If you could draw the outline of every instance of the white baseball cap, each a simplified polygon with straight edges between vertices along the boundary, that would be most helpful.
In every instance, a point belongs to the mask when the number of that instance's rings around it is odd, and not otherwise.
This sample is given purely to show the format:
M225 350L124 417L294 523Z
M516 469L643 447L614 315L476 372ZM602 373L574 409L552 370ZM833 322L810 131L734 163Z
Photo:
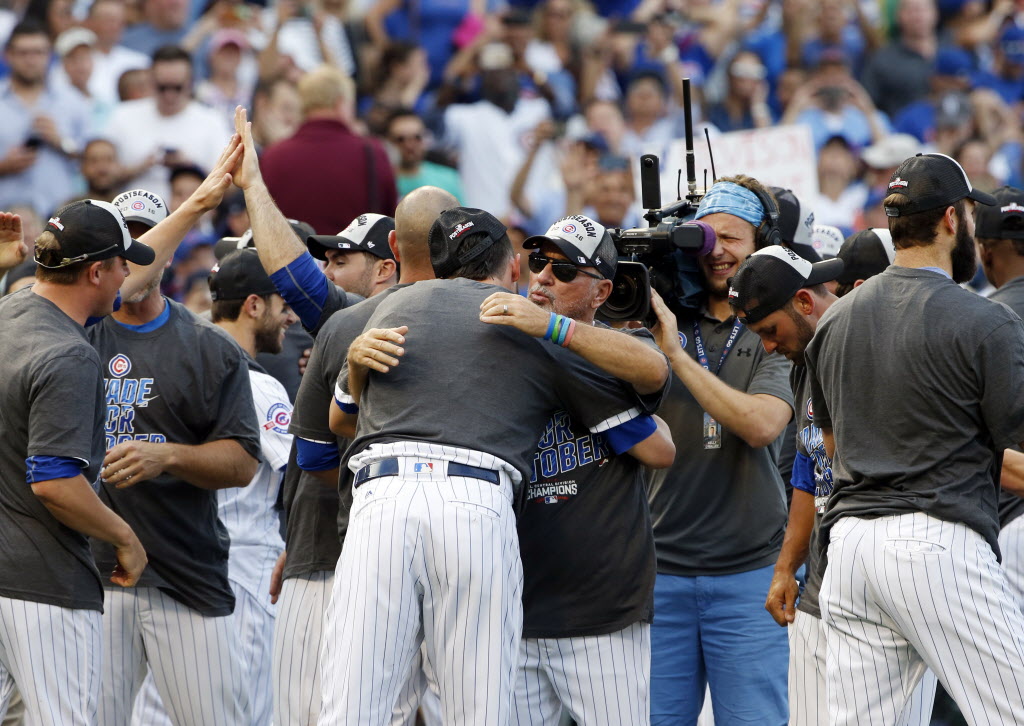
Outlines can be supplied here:
M815 224L812 228L812 247L823 257L833 257L837 256L840 248L845 240L841 230L834 226L822 224Z
M82 27L72 27L61 33L57 38L54 44L54 50L59 58L63 58L76 48L82 46L94 47L97 43L97 36L89 29Z
M137 189L120 193L113 201L114 206L120 210L124 217L126 222L136 222L144 224L151 228L155 226L168 216L167 206L159 195L142 189Z

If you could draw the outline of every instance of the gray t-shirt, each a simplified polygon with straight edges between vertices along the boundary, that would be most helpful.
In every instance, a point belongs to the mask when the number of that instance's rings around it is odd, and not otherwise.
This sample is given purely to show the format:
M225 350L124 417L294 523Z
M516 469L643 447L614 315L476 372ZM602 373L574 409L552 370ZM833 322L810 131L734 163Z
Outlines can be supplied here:
M683 383L675 379L658 415L669 425L678 454L672 467L653 472L649 493L659 573L681 576L718 575L744 572L773 564L781 548L787 517L785 490L776 464L782 436L771 446L754 449L726 429L721 430L721 449L703 449L703 409ZM792 391L789 381L790 362L777 354L767 355L757 335L743 327L720 371L721 381L748 394L770 394L792 406ZM716 370L724 346L732 331L734 318L719 322L708 315L699 315L699 324L712 372ZM696 359L691 319L679 318L679 328L686 353Z
M1018 316L1024 316L1024 276L1012 279L990 295L988 299L1008 305ZM1024 512L1024 498L1000 488L999 493L999 518L1001 527L1005 527ZM1015 450L1020 451L1020 446L1012 446Z
M109 317L89 330L106 378L106 443L108 449L123 441L135 440L195 445L226 439L236 440L251 456L260 459L260 442L246 358L240 347L222 330L202 320L177 303L167 300L168 318L162 325L146 332L133 331ZM227 576L229 536L218 516L217 492L197 487L166 473L121 490L104 482L100 497L133 527L147 552L149 563L138 585L157 586L173 598L206 616L230 615L235 601ZM100 571L112 570L116 559L110 545L92 542Z
M294 486L286 495L287 530L286 547L288 553L284 574L285 579L314 572L335 569L347 527L351 496L352 473L343 467L340 471L338 488L330 488L305 471L294 479ZM370 316L390 293L409 285L395 285L362 302L335 312L320 329L297 396L289 431L296 436L319 442L336 442L340 454L344 452L351 441L334 435L329 429L329 411L339 373L346 358L349 345L363 330Z
M0 554L0 596L68 608L102 610L102 584L86 537L58 522L36 495L26 479L26 459L31 456L75 458L84 464L81 472L90 483L95 481L104 457L102 387L98 357L86 338L84 329L51 303L28 288L0 300L0 337L3 341L3 353L0 357Z
M816 424L833 430L837 447L833 463L833 490L822 522L820 540L827 542L830 528L841 516L874 517L920 511L942 520L961 522L982 534L998 555L997 470L1000 450L1024 440L1024 324L1012 310L964 290L938 271L892 266L831 306L823 317L806 352Z
M388 296L369 319L366 328L409 327L402 361L386 374L371 371L361 399L356 437L348 452L351 457L373 444L407 441L441 444L489 454L508 463L528 481L538 440L552 413L563 408L586 429L598 432L640 414L634 395L623 384L595 371L585 360L567 349L528 335L511 327L480 322L479 307L485 298L503 288L462 278L419 282ZM347 384L346 367L338 379Z

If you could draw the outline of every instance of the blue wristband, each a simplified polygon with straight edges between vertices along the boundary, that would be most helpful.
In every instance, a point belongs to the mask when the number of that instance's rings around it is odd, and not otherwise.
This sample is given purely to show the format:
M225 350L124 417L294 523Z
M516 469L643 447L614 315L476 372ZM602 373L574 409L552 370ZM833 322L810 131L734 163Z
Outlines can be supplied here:
M543 340L550 340L555 327L558 315L557 316L553 311L550 315L549 325L547 331L544 335Z
M569 318L563 316L559 316L560 319L559 324L558 331L555 342L559 345L563 345L564 341L567 336L569 328Z

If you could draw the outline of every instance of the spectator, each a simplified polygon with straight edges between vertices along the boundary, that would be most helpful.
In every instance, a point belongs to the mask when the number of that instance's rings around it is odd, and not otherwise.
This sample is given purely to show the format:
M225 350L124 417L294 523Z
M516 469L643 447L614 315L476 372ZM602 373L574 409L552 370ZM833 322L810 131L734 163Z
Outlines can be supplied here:
M529 65L539 71L550 74L561 71L568 71L578 82L581 60L580 46L574 41L572 33L573 20L577 13L577 4L572 0L545 0L536 6L536 37L531 41L526 50L526 59Z
M320 234L334 234L360 214L371 212L392 216L398 199L393 171L385 152L377 141L357 136L352 130L354 118L354 83L337 68L323 66L303 77L299 85L304 120L294 135L266 149L260 163L268 190L285 216L307 222Z
M606 228L626 228L638 226L640 221L635 205L635 187L628 159L611 155L603 155L597 164L597 174L588 180L586 196L588 202L582 211L584 215L597 221ZM576 213L575 209L568 209L568 213Z
M861 159L865 165L865 182L871 191L887 191L887 186L896 168L906 159L922 151L922 144L912 135L895 133L883 137L861 152ZM885 227L885 224L874 224L870 227ZM858 224L858 229L864 227Z
M607 146L607 151L617 155L624 155L623 144L627 130L622 110L618 104L610 101L593 100L587 105L584 111L587 135L597 135Z
M64 32L75 25L75 20L72 14L72 0L29 0L22 19L42 24L52 44Z
M209 77L198 84L196 88L196 100L220 112L227 124L233 119L234 110L237 105L247 106L252 96L253 88L239 73L244 55L250 54L250 45L243 32L233 29L222 29L213 34L207 47Z
M772 113L767 103L768 93L765 68L756 54L749 51L741 51L735 55L729 65L728 92L722 102L709 107L706 112L706 119L722 132L769 127L773 122Z
M853 233L856 216L863 207L869 190L859 179L859 162L851 147L845 138L837 136L824 143L818 154L818 181L819 193L811 202L816 215L816 222L840 228L844 237Z
M389 116L400 109L410 109L422 115L426 110L426 100L424 94L430 75L426 54L423 49L411 43L398 41L386 46L378 61L371 85L372 94L362 106L363 115L372 131L386 135Z
M674 122L668 115L668 93L664 78L660 74L647 72L636 75L628 84L625 105L626 130L621 149L627 157L636 158L645 153L651 153L663 156L669 143L677 136Z
M993 176L990 170L993 154L992 150L982 138L972 137L962 143L954 151L952 155L961 165L969 178L972 186L986 192L992 192L1002 185L1001 181Z
M6 208L18 201L27 201L40 216L48 217L57 204L72 196L75 169L73 158L85 140L88 124L88 110L72 96L48 83L46 70L52 47L43 26L26 20L15 27L5 46L5 59L10 68L10 77L0 82L0 164L0 208Z
M821 62L809 81L797 89L781 120L781 124L802 123L810 127L818 150L832 136L843 136L853 147L861 148L883 137L889 130L888 121L875 107L869 94L850 74L846 59L832 51L823 53Z
M994 48L991 70L980 70L973 75L971 85L975 88L988 88L997 92L1005 103L1012 105L1019 103L1024 97L1024 28L1012 23L1007 25Z
M157 49L167 46L178 46L185 36L188 26L188 0L142 0L143 21L128 28L124 31L121 42L126 47L151 57Z
M276 5L275 30L276 43L269 43L278 53L288 57L301 72L308 72L323 64L335 65L352 78L356 76L359 62L355 44L355 35L349 23L347 0L321 0L317 3L305 3L294 0L284 0Z
M859 74L862 67L866 53L875 49L879 44L879 32L866 16L860 2L853 0L820 0L817 7L818 13L817 24L811 36L804 40L801 51L802 64L806 67L816 67L826 52L839 53L848 59L854 74ZM855 18L855 23L850 22L851 10Z
M94 50L97 39L93 32L83 27L73 27L59 36L54 48L61 65L51 71L51 81L61 86L69 94L76 97L83 106L89 109L89 131L102 127L113 106L112 102L93 97L91 80L94 70Z
M165 198L169 196L170 190L167 168L192 164L205 168L213 168L223 146L223 139L230 137L229 128L221 115L191 99L192 85L192 61L188 53L176 46L166 46L154 53L150 72L156 93L155 97L121 103L113 112L103 132L117 147L121 160L136 176L132 183Z
M67 202L79 199L94 199L111 203L121 189L121 171L115 146L107 139L93 139L86 143L81 155L80 164L81 175L86 185L85 191L78 197Z
M896 16L898 39L872 53L866 62L861 81L876 105L891 118L905 106L922 98L928 94L930 81L939 44L937 30L938 14L934 0L900 0Z
M118 78L117 87L118 97L121 102L154 97L152 76L148 68L145 69L131 69L123 72Z
M529 99L521 98L517 72L512 66L512 54L506 45L494 43L481 47L476 65L479 69L483 99L475 103L453 105L446 110L444 120L446 142L456 150L465 206L487 210L498 218L507 218L511 211L510 192L512 181L525 156L529 134L539 122L551 116L548 102L538 98Z
M930 82L930 92L928 96L905 106L893 120L894 127L898 132L915 135L921 142L934 143L940 115L945 115L946 122L955 123L957 116L971 115L966 102L966 94L970 88L974 61L967 52L958 48L944 48L938 53L935 63L935 70Z
M128 48L120 43L125 29L125 6L123 0L94 0L90 6L85 25L97 36L93 49L93 72L90 78L90 90L93 97L112 103L118 100L118 83L124 71L147 69L150 63L149 56Z
M264 148L293 135L301 122L301 100L295 85L288 79L279 76L268 80L261 80L255 88L252 103L252 129L255 142L259 148Z
M396 173L398 194L400 198L417 188L424 186L434 186L445 190L460 200L463 195L458 173L450 167L425 160L427 145L427 130L422 120L415 112L406 110L393 113L387 127L387 141L397 150L398 158Z
M576 82L570 74L558 68L552 68L550 63L529 52L535 43L535 32L532 17L528 11L511 8L502 15L502 41L507 44L512 53L513 67L518 71L521 89L525 97L539 96L548 101L556 118L566 118L576 110ZM540 65L534 67L533 60L538 60Z

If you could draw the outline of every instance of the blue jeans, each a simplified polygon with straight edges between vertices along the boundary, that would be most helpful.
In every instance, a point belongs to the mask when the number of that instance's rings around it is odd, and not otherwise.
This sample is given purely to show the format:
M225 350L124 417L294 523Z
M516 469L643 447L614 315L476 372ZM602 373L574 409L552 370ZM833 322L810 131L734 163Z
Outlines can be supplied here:
M716 726L755 724L759 726L785 726L788 722L787 680L789 652L786 628L778 626L763 607L772 576L773 566L733 575L686 577L658 574L656 578L654 620L651 632L652 667L651 690L651 726L694 726L703 705L706 684L710 686Z

